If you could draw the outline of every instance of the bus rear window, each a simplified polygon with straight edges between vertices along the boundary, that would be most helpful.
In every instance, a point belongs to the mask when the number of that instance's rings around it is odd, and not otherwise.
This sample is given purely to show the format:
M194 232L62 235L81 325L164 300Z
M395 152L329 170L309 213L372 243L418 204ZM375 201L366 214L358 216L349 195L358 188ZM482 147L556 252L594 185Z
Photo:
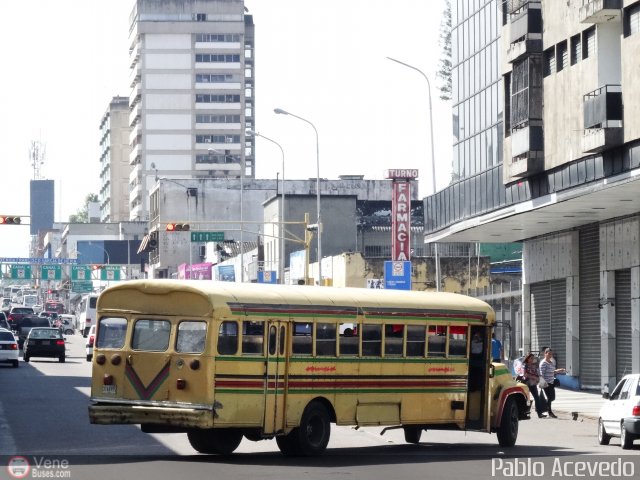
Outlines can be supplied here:
M170 330L170 322L166 320L161 320L141 319L135 322L133 333L132 346L133 350L154 351L163 351L167 350L169 344Z
M183 353L201 353L204 351L207 328L206 322L201 321L184 321L179 323L176 342L176 351Z
M127 325L127 321L125 318L115 317L104 317L99 320L98 336L96 342L96 348L114 348L118 349L124 346Z

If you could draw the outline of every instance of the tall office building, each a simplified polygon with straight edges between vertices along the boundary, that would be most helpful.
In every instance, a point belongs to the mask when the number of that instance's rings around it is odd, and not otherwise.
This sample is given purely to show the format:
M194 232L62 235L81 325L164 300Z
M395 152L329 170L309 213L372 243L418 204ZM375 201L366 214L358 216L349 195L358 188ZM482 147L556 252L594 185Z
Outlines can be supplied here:
M115 97L110 101L109 106L100 121L100 180L101 184L99 198L101 222L120 222L129 220L129 175L130 171L129 160L130 147L129 142L129 99L125 97Z
M560 381L570 386L610 391L625 373L640 370L640 197L637 193L640 180L640 120L638 116L640 89L635 78L640 50L640 0L588 0L559 2L555 0L456 1L457 29L462 25L463 51L492 29L493 15L476 17L478 10L497 3L500 8L501 43L504 110L503 158L500 178L476 182L470 192L478 206L466 209L466 191L463 199L453 185L425 201L437 218L427 226L426 240L509 242L522 241L523 260L522 319L522 347L525 352L551 345L559 363L569 371ZM489 74L483 71L478 79L469 78L469 86ZM473 160L483 168L476 148Z
M136 0L130 19L131 94L130 99L130 184L129 207L131 220L149 220L149 191L158 177L183 178L220 177L240 177L253 178L255 174L253 140L244 133L254 129L254 31L252 16L247 14L242 0Z

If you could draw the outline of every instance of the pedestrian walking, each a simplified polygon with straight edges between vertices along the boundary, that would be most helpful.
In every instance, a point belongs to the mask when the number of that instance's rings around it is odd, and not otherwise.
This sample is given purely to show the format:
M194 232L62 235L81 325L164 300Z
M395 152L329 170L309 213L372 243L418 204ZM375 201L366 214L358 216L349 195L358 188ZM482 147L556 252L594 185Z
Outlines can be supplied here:
M564 373L567 371L563 368L556 368L555 360L553 358L553 350L548 346L544 351L544 359L540 362L539 371L541 382L540 386L544 392L547 399L547 411L550 418L557 418L557 416L553 413L551 405L555 398L555 375L559 373Z
M525 382L534 399L535 409L539 418L545 418L544 413L546 409L543 403L544 399L541 398L538 389L539 377L538 364L537 359L531 351L524 359L523 363L524 369L524 375Z

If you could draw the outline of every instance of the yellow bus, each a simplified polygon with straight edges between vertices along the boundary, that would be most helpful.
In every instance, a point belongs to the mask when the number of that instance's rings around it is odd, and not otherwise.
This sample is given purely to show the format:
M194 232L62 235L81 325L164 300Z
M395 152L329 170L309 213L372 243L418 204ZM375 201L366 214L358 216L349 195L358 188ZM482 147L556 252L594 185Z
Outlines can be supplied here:
M138 280L109 287L100 296L97 309L98 325L93 356L90 419L93 424L138 424L147 433L185 432L193 448L201 453L231 454L244 437L252 441L274 438L285 455L313 456L322 453L328 444L331 424L403 428L406 442L419 443L422 431L449 429L496 433L501 446L515 445L520 420L529 419L530 405L528 387L514 382L505 365L490 363L491 330L496 318L490 306L479 300L456 294L389 290L231 283L211 281Z

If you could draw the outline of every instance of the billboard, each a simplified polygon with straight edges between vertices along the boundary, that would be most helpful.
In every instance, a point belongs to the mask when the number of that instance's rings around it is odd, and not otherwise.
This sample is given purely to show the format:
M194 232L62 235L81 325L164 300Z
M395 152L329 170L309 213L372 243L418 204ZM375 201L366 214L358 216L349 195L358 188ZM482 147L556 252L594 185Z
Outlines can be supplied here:
M392 213L392 261L406 261L410 260L410 237L411 215L411 185L409 180L393 180Z

